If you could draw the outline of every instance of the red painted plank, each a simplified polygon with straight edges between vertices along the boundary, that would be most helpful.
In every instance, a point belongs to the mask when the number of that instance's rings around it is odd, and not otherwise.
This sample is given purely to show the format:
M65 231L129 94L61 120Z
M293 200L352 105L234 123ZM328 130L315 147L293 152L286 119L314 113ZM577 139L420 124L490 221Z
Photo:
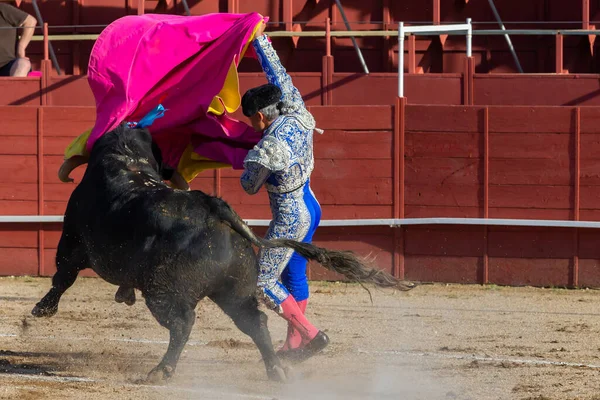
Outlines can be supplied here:
M596 134L588 133L590 134L581 135L581 159L590 160L596 160L600 159L600 134Z
M67 146L73 141L74 137L70 136L61 137L57 136L46 137L46 135L43 139L44 155L59 156L62 158L64 156L64 152Z
M29 248L33 249L37 248L38 242L38 234L37 225L31 224L12 224L8 223L6 224L2 224L0 231L0 248Z
M37 201L38 191L37 184L33 183L0 183L0 200L10 200L14 201L17 200Z
M57 247L62 234L62 224L59 230L52 229L48 229L44 230L44 249L51 249L55 250Z
M490 196L490 207L538 208L543 209L549 208L558 209L569 209L571 205L572 188L568 186L531 186L523 185L501 186L492 185L489 190Z
M62 137L71 137L73 139L85 131L93 127L95 120L95 107L58 107L44 107L43 129L45 137L51 137L55 136Z
M482 152L483 140L482 135L478 133L454 133L450 134L446 133L406 132L406 157L428 157L451 158L479 158Z
M0 120L2 123L0 126L0 136L37 136L37 107L15 107L0 106Z
M585 259L580 256L579 261L579 287L589 287L596 288L600 287L600 259Z
M580 171L580 184L588 186L591 185L600 185L600 160L594 160L588 159L586 160L581 160Z
M522 74L476 74L474 87L476 104L495 105L525 105L536 106L583 105L587 106L594 105L600 105L600 99L589 90L597 84L597 78L593 76L550 75L534 76ZM559 28L553 25L553 29Z
M449 106L427 105L408 105L406 108L406 131L429 132L462 132L466 133L477 132L482 132L482 127L483 109L479 107Z
M428 218L437 217L460 218L478 218L482 217L482 209L478 207L434 206L405 205L405 218Z
M480 159L462 158L425 158L416 157L412 158L405 158L406 171L405 180L407 185L428 183L433 184L478 184L482 182L483 178L482 163Z
M580 186L580 209L591 210L600 210L600 186Z
M490 227L488 235L489 240L488 245L488 253L490 257L511 258L522 258L526 259L537 258L568 258L572 256L574 251L572 238L572 232L568 229L555 229L537 230L529 228L511 229L500 227Z
M392 106L347 106L343 107L329 106L308 107L317 122L317 127L326 130L332 129L341 130L354 130L358 131L371 130L392 130L393 126L392 110Z
M44 214L47 215L64 215L64 214L66 210L67 202L65 201L45 201L44 204Z
M323 158L350 159L359 159L363 158L376 159L391 159L392 131L354 131L328 130L322 135L314 134L314 155L316 159Z
M2 210L2 215L38 215L37 206L37 201L20 201L4 200L0 200L0 210Z
M481 268L481 257L475 257L423 256L411 255L405 256L405 277L409 280L425 282L441 282L467 284L479 283L479 271Z
M351 179L365 181L378 178L391 178L393 173L392 168L392 159L338 159L319 159L315 160L315 168L312 173L311 181L315 181L319 179Z
M572 219L572 211L569 209L555 209L545 208L541 209L527 208L502 208L490 207L489 212L489 218L512 219L540 219L563 220L567 220Z
M532 133L528 134L516 133L508 133L506 134L490 134L490 148L491 152L490 157L496 158L513 159L569 159L571 156L572 147L570 135L554 134Z
M32 106L41 105L41 95L40 91L41 87L40 78L2 78L0 81L0 92L2 95L0 98L0 105L24 106L22 105Z
M36 156L29 156L21 155L17 156L13 155L0 155L0 171L2 171L3 177L3 181L7 183L37 183L37 177L35 172L37 169L37 160Z
M374 73L367 75L360 73L339 73L334 73L332 87L334 105L384 105L393 104L398 94L397 87L397 76ZM409 100L411 104L424 104L457 105L461 104L462 77L458 75L450 76L440 76L417 74L405 74L405 95ZM336 51L335 57L337 70L343 55L340 51ZM356 58L352 51L348 51L346 56ZM434 97L431 92L437 93Z
M572 108L550 107L527 107L511 106L509 107L490 107L489 116L490 132L497 133L569 133L574 131L574 121Z
M524 286L569 286L570 265L571 259L539 259L495 258L489 258L489 271L490 283L503 285Z
M26 275L37 275L38 271L38 254L37 249L15 248L0 248L0 275L9 276L13 275L17 276Z
M567 158L541 159L498 159L490 158L490 185L571 185L571 161ZM494 157L494 151L492 148L490 157Z
M483 197L483 192L480 186L476 185L461 185L451 183L442 185L426 184L419 185L415 184L407 185L405 189L405 205L427 206L464 207L478 207L482 205Z
M37 155L37 141L35 137L31 136L5 136L0 134L0 155Z
M393 211L391 206L365 205L352 205L348 206L342 205L322 205L322 215L321 219L367 219L392 218Z
M48 105L55 106L84 106L95 107L95 101L86 76L82 75L83 76L54 76L49 79L48 94Z
M597 107L582 107L580 112L581 120L581 124L582 144L584 139L584 135L589 134L600 134L600 109Z
M578 252L580 259L591 259L600 261L600 246L598 246L600 239L600 232L596 229L579 229L579 241Z
M483 255L483 244L482 228L474 226L442 226L438 227L418 226L407 226L405 236L405 254L410 255L437 256L472 257L478 257Z

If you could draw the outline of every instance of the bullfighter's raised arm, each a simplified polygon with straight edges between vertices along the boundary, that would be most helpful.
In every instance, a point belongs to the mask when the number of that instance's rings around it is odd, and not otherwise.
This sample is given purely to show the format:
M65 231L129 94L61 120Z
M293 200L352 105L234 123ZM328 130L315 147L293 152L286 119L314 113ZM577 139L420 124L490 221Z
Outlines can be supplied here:
M299 112L305 109L305 104L299 91L294 85L291 78L282 64L278 55L266 35L261 35L253 41L253 46L256 52L259 61L269 83L276 85L281 89L282 95L282 101L288 106L295 108L295 111Z

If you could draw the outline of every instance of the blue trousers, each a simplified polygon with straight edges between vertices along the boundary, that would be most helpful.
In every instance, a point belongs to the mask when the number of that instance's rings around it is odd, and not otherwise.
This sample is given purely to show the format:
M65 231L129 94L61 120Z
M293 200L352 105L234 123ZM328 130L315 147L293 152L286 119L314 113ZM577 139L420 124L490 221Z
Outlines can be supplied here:
M259 286L263 291L269 302L277 306L283 302L291 293L298 302L309 298L308 282L306 273L307 265L307 260L290 249L280 248L260 250L259 259ZM294 239L306 243L311 243L314 234L320 222L321 214L321 208L310 187L310 183L308 180L303 187L291 193L281 194L270 193L271 206L274 217L266 236L267 239L282 238Z

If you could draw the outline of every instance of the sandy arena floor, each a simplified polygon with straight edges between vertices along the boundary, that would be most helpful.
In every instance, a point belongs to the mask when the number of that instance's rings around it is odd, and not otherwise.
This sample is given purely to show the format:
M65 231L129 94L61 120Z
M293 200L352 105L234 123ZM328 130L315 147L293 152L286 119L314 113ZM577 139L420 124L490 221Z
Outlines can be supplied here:
M50 279L0 278L0 399L162 399L166 398L207 399L471 399L476 400L495 399L600 399L600 292L546 289L440 285L422 286L408 293L373 291L374 304L370 303L368 294L358 286L342 284L313 284L308 317L331 336L332 343L324 353L295 368L296 380L293 384L276 384L268 381L257 349L214 304L207 300L199 304L196 325L179 365L176 377L163 386L150 386L137 383L160 359L166 350L168 334L151 316L140 297L132 308L112 301L116 288L98 279L80 278L62 299L58 314L51 319L33 319L29 311L49 288ZM281 344L286 328L283 320L269 312L270 327L276 348Z

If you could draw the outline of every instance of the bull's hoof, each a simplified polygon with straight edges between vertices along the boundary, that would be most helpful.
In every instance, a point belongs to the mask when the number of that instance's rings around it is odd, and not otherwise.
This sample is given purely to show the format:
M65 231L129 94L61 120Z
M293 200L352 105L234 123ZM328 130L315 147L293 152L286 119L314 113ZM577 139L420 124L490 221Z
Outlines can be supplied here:
M124 303L129 306L130 306L134 305L136 301L135 292L133 288L124 287L120 286L117 291L115 295L115 301L118 303Z
M293 381L293 372L292 368L288 366L284 367L280 366L274 366L268 370L268 376L270 380L282 383L289 383Z
M33 316L38 317L51 317L57 313L58 309L58 305L57 305L50 307L44 307L39 304L38 302L31 312Z
M175 368L169 365L159 365L152 370L151 370L146 379L146 383L152 384L156 384L163 383L169 380L174 374Z

